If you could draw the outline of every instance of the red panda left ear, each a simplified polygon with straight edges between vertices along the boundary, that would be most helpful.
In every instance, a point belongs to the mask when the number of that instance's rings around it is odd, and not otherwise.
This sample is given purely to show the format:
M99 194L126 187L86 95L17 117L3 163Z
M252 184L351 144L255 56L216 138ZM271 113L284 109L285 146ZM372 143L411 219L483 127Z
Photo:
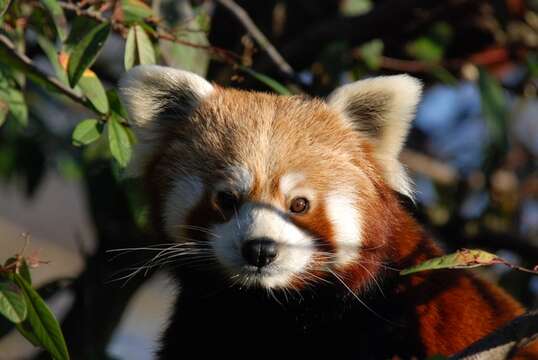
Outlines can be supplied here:
M168 132L170 128L178 125L181 121L185 120L214 89L212 85L204 79L196 74L174 68L155 65L140 65L130 69L119 81L119 95L128 112L129 122L137 136L138 142L134 149L134 155L128 170L129 175L141 175L146 163L151 157L162 136Z
M346 121L349 121L351 126L370 140L375 146L375 154L385 173L385 180L394 190L409 196L413 195L411 183L403 167L399 161L398 156L402 148L411 125L422 91L422 85L419 80L407 75L395 75L370 78L345 85L337 89L329 96L328 101L329 106L341 113Z

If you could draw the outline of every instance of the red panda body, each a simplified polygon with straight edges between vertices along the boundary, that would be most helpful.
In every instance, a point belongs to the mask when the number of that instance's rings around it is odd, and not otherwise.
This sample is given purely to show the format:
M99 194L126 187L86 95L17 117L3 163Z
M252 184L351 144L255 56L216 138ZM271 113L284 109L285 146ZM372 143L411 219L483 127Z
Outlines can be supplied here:
M258 354L262 356L289 356L367 359L423 359L436 354L455 354L523 312L515 301L501 290L463 270L446 270L405 277L390 269L378 269L365 263L369 271L373 271L383 292L374 285L358 293L360 302L343 286L320 283L317 288L304 290L301 294L276 292L272 297L264 291L232 288L222 279L210 277L209 279L177 270L176 276L183 281L183 291L174 308L174 314L165 333L159 355L161 359L175 359L183 354L193 352L202 356L216 353L237 358L245 358ZM431 240L425 237L411 219L407 219L416 231L400 235L407 236L405 246L394 250L401 257L388 259L386 264L392 268L402 268L442 254ZM359 271L348 277L357 276L357 280L368 275ZM517 359L536 359L535 352Z
M325 355L370 359L405 358L454 354L522 313L523 307L500 289L464 271L434 271L402 278L397 271L441 254L439 249L403 207L397 193L411 195L410 182L397 159L420 95L420 83L407 76L377 78L350 84L336 90L327 102L299 97L285 97L217 88L192 73L154 66L142 66L130 71L119 87L140 140L134 165L145 179L156 236L173 244L163 254L163 261L171 262L182 287L159 353L159 359L174 359L191 354L217 353L238 357L296 355L319 357Z

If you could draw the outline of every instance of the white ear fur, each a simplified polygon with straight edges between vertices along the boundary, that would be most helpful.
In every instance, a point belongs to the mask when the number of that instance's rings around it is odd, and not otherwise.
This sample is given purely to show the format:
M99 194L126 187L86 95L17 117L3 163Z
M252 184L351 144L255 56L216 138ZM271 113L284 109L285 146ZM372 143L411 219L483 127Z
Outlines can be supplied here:
M138 176L144 167L161 135L170 126L177 125L177 122L188 116L197 107L199 103L213 91L213 86L203 78L193 73L168 67L153 65L140 65L130 70L120 79L119 86L120 99L125 106L129 116L129 121L139 141L134 148L134 155L128 170L129 175Z
M350 121L352 127L371 140L375 146L376 157L384 168L386 182L395 190L410 197L413 191L411 182L398 158L411 125L422 91L422 85L419 80L407 75L377 77L359 81L345 85L335 90L328 98L329 105L344 115L345 120Z

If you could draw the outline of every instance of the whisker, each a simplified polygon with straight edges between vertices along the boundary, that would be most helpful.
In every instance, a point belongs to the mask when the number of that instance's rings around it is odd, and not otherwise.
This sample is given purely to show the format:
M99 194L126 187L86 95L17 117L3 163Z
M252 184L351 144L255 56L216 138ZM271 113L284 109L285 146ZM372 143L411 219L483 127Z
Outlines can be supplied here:
M383 247L386 246L386 242L383 242L383 243L373 247L367 248L369 247L361 247L361 250L370 251L378 249Z
M352 291L350 287L345 283L343 279L334 272L332 270L328 269L329 272L345 287L354 298L368 310L373 314L379 318L390 323L395 324L395 323L383 317L367 305L364 301L360 299L356 293Z
M313 277L321 281L332 285L333 283L328 280L321 277L307 270L305 270L305 273L312 277Z
M191 225L183 224L179 224L174 226L178 228L183 228L191 230L193 230L205 233L213 236L217 236L219 234L217 234L210 229L205 227Z
M379 283L375 277L369 269L365 266L359 262L357 264L367 272L372 280L373 280L383 297L386 297Z

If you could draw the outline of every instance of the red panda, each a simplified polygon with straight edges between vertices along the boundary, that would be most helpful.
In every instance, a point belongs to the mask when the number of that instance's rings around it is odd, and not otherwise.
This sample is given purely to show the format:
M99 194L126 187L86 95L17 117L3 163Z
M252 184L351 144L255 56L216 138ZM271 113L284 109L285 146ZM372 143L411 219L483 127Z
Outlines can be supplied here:
M237 357L298 355L316 357L327 356L362 359L423 358L436 354L453 355L523 312L523 308L501 289L462 270L433 271L402 278L397 271L443 253L405 209L398 194L412 196L412 185L398 158L421 94L421 82L407 75L378 77L355 82L336 89L326 101L298 96L284 96L227 89L211 84L194 73L146 64L130 70L120 82L120 93L139 141L130 171L142 176L151 205L151 216L157 238L172 244L162 253L163 261L170 263L180 283L180 292L159 352L159 359L174 359L194 353L198 356L215 353ZM538 351L530 350L519 358L538 359Z

